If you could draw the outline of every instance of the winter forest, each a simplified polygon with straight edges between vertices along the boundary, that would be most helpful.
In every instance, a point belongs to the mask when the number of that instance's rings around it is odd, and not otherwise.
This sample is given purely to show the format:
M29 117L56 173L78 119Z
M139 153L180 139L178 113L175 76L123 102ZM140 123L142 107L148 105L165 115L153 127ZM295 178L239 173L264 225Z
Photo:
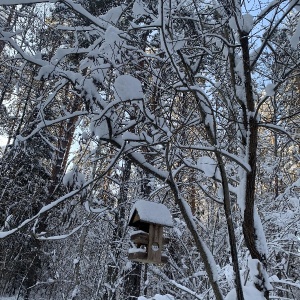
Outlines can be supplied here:
M13 300L194 300L300 300L300 0L0 0L0 284L0 299ZM131 259L136 255L146 255L153 250L162 257L159 263ZM167 225L159 228L161 245L150 247L151 231L157 224ZM131 227L132 219L143 225L143 217L147 222L140 228ZM144 236L141 246L135 241L134 236Z

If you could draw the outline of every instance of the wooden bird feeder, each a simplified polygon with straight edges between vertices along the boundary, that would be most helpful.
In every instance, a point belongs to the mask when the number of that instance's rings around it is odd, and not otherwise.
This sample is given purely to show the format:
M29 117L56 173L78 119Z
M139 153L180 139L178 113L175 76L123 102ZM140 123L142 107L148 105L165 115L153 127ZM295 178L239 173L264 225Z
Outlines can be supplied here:
M138 229L131 236L131 241L135 244L134 248L129 249L129 260L147 263L167 263L168 257L162 254L163 246L169 242L169 239L163 237L163 227L173 227L172 217L169 210L165 205L143 200L138 200L135 204L132 209L129 221L129 226L132 226Z

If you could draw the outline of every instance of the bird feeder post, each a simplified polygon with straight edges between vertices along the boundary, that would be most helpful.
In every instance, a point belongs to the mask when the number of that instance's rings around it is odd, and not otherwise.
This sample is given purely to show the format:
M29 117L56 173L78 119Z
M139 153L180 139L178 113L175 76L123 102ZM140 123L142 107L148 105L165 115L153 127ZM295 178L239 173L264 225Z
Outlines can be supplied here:
M162 253L163 241L163 226L155 224L150 224L149 229L149 235L148 254L148 258L150 261L154 261L161 262Z

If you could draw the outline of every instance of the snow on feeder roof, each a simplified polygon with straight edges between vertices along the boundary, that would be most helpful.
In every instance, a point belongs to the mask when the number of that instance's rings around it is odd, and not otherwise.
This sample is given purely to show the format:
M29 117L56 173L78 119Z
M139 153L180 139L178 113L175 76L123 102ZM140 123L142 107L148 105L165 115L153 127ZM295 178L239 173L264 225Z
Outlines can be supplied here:
M129 224L130 226L139 227L140 223L156 224L169 227L173 227L173 223L171 213L165 205L149 201L143 200L138 200L134 205L131 211Z

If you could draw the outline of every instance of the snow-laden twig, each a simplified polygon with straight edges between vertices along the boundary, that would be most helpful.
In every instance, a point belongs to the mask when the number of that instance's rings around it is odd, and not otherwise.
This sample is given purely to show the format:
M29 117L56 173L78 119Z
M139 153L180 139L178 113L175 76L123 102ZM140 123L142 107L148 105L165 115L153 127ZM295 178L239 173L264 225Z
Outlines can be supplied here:
M16 232L24 227L39 217L46 212L50 210L58 205L71 197L72 197L80 192L83 188L82 189L78 189L71 192L61 197L47 205L46 205L40 209L40 210L37 214L30 218L24 221L19 225L15 228L12 229L8 231L1 231L0 234L0 238L5 238L10 235Z
M0 239L8 237L8 236L13 234L32 222L44 214L68 199L78 194L79 194L92 183L99 178L98 178L87 181L85 184L83 184L81 188L72 191L52 202L42 207L38 213L22 222L21 224L14 228L10 230L6 231L0 231ZM114 159L110 164L110 168L114 165L115 161ZM81 228L74 228L75 231L70 233L69 235L73 234L76 231ZM66 238L67 236L63 237L61 238ZM45 238L48 239L52 239L50 238ZM59 239L57 238L52 238L55 239ZM42 239L44 238L40 238L38 239ZM81 226L84 225L83 223ZM108 170L105 171L108 172ZM97 213L99 213L98 210Z
M204 299L204 296L198 294L187 287L175 281L170 279L157 268L156 267L152 267L151 269L150 267L151 272L152 272L156 275L160 277L169 284L176 287L177 288L181 290L194 297L194 299L198 299L200 300Z

